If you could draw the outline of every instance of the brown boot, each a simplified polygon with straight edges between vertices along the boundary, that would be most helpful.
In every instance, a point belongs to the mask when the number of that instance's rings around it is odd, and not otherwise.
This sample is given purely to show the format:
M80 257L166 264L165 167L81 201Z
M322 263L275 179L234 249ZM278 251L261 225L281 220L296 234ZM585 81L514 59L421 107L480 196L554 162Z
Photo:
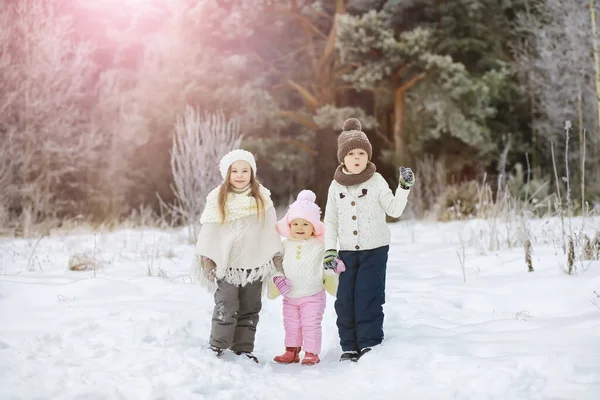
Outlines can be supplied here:
M275 362L283 364L298 363L300 360L299 354L301 350L301 347L286 347L286 352L273 358Z

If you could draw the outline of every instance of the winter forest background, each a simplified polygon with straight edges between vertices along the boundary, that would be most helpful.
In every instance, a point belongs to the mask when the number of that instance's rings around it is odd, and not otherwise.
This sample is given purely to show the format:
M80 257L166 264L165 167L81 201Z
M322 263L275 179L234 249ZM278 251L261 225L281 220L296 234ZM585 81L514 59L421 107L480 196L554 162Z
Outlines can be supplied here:
M600 398L600 111L599 0L0 0L0 397L8 399L164 399L225 400L326 399L595 400ZM322 207L336 166L336 142L345 118L358 117L373 145L374 162L393 190L397 190L398 166L411 166L417 178L401 221L390 220L391 242L386 274L385 341L354 365L339 363L340 350L333 296L328 296L323 324L323 350L319 366L279 365L271 360L285 348L280 299L263 300L254 352L260 365L230 354L219 360L207 349L215 294L201 289L193 260L199 220L206 194L221 182L217 160L238 145L256 154L259 179L271 190L279 218L301 189L313 189Z
M336 139L345 118L359 117L374 146L374 161L394 190L397 185L397 165L411 166L418 177L405 217L449 220L512 213L529 216L591 214L600 201L600 67L595 0L176 0L0 0L0 224L2 234L29 237L44 236L54 229L82 224L109 227L125 224L172 226L196 223L207 192L219 183L217 159L239 143L257 155L259 178L273 192L275 203L284 208L300 189L313 189L322 206L336 165Z

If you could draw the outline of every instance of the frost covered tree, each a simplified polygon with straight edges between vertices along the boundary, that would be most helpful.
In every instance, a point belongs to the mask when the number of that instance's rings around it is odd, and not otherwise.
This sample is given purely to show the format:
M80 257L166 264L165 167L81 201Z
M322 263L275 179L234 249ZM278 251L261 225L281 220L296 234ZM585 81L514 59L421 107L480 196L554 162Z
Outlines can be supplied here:
M376 98L389 99L393 112L393 127L385 142L392 151L391 161L406 162L409 152L409 145L448 136L456 139L480 153L486 153L494 148L486 120L495 113L491 101L496 89L505 78L505 72L500 69L490 71L480 77L473 77L461 63L455 62L450 56L437 53L434 49L433 32L429 29L419 27L403 30L393 26L393 19L388 8L380 11L372 10L357 16L345 15L338 17L338 38L337 45L343 62L353 66L353 70L345 75L345 79L357 89L374 92Z
M221 159L226 153L240 146L243 135L240 130L239 122L233 119L227 119L222 112L202 116L199 111L187 106L184 115L179 115L176 122L171 153L171 167L173 175L173 185L177 203L173 208L176 213L188 227L190 242L196 241L199 226L200 216L204 208L206 197L210 191L223 181L216 161Z
M126 94L122 92L117 74L100 70L95 61L98 47L81 35L70 8L48 0L35 1L25 0L6 5L0 11L0 125L0 147L11 150L10 166L5 169L3 179L10 181L3 196L13 219L18 215L32 223L55 217L65 218L81 214L101 218L118 216L127 210L127 199L134 178L129 173L128 163L135 148L126 133L131 125L137 122Z
M537 2L531 1L527 11L521 14L517 27L526 40L516 47L516 67L523 75L528 89L533 91L536 96L535 112L537 116L535 127L538 144L542 150L547 151L551 142L559 143L564 141L563 128L565 120L571 120L578 129L596 129L596 96L594 72L593 46L589 9L578 0L542 0Z
M0 226L4 227L8 227L11 219L11 211L18 205L19 195L17 183L15 179L20 162L20 157L17 156L14 136L14 132L5 130L0 141L0 188L3 188L0 192Z
M129 136L139 147L132 159L133 168L137 173L137 191L131 195L136 203L153 198L157 205L156 195L168 202L175 201L170 185L173 179L169 153L174 138L177 117L188 105L211 114L221 109L229 117L233 117L249 129L248 134L271 129L267 115L274 114L272 102L269 95L257 85L252 77L255 71L245 54L226 47L228 38L237 37L241 42L247 34L234 15L228 15L212 0L191 3L183 0L175 0L164 3L163 8L141 8L128 26L108 34L115 47L116 59L133 58L127 62L128 68L115 68L114 74L122 93L128 100L126 105L130 110ZM148 30L136 25L136 21L154 20L150 17L158 12L163 16Z
M82 212L81 201L93 197L94 179L90 174L99 163L100 157L97 148L101 141L96 127L91 124L87 115L91 100L90 88L95 71L90 58L92 49L88 43L74 41L71 19L59 13L54 2L25 0L3 6L0 10L0 97L0 146L12 149L8 180L12 189L10 207L17 213L27 213L33 222L47 217Z
M566 143L564 124L569 120L574 128L569 138L571 143L568 162L572 164L570 180L578 176L580 192L584 193L584 186L589 186L587 190L592 193L600 193L600 178L597 173L591 174L586 178L584 174L585 170L593 171L597 170L598 158L597 146L600 142L598 134L598 108L596 78L596 62L594 58L594 42L592 21L589 8L592 3L573 0L542 0L527 2L528 7L519 17L516 27L524 38L515 48L516 59L515 67L522 77L523 89L531 93L531 104L534 123L535 145L548 170L553 167L549 149L553 143L557 158L558 170L561 175L567 174L564 160ZM583 131L588 131L585 139ZM584 153L586 162L584 166Z
M269 158L276 160L272 167L277 170L288 169L295 178L284 182L274 181L275 186L293 183L296 187L289 190L297 190L299 185L308 184L316 193L319 204L324 207L330 177L337 164L335 143L345 116L366 117L364 110L343 103L343 93L352 87L340 80L347 68L340 61L335 48L337 37L336 15L345 13L345 0L327 1L310 1L276 0L272 1L242 1L232 2L226 11L229 16L243 16L243 41L246 46L237 50L249 57L252 66L258 70L264 87L275 101L278 108L273 115L285 124L273 131L270 137L265 137L264 150L268 149ZM222 39L215 42L221 47L228 48L234 47L241 41L235 38L234 43ZM296 171L310 171L312 176L297 176ZM223 27L220 23L209 28L218 33ZM365 127L373 126L373 121L365 121Z
M263 66L269 71L268 76L272 83L270 91L278 102L279 107L278 116L283 117L296 124L303 135L288 135L288 140L307 144L298 146L308 164L312 174L311 187L316 194L318 203L324 210L330 174L334 171L337 164L336 153L336 139L344 119L349 115L361 118L365 113L358 108L346 107L340 103L340 95L345 88L341 78L346 68L340 61L334 46L337 40L336 16L345 13L345 0L338 0L331 2L301 2L286 0L275 1L277 7L269 7L269 1L265 3L265 16L271 20L285 38L285 43L274 49L257 46L255 53ZM257 31L257 43L261 43L270 35L268 31Z

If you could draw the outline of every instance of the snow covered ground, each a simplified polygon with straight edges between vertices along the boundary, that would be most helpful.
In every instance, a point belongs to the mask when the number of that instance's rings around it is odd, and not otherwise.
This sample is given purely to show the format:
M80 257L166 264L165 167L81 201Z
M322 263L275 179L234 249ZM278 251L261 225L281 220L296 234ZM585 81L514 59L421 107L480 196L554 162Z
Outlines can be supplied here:
M385 331L387 340L358 363L340 364L333 300L330 296L324 322L323 363L313 367L276 365L270 360L284 349L280 299L272 301L265 299L256 341L256 353L263 363L256 365L230 354L218 361L206 348L213 302L211 295L190 280L189 266L194 246L187 243L185 230L123 230L109 233L56 235L38 240L0 239L0 399L399 399L564 399L585 400L600 399L600 294L600 269L600 261L578 262L576 276L564 274L566 258L560 250L555 221L531 221L530 228L534 237L533 273L527 273L522 247L489 252L489 221L443 223L405 222L391 225L393 236L388 273ZM66 269L70 255L82 252L95 256L105 266L95 271L74 272ZM587 228L600 227L600 219L586 221ZM464 277L461 263L463 248L464 243Z

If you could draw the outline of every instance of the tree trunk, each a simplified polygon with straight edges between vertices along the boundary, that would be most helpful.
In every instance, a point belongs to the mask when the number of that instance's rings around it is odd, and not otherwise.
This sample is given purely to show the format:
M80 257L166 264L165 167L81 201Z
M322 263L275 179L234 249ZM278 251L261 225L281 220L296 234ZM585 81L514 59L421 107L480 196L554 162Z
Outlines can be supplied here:
M581 201L582 213L585 213L585 155L585 147L584 132L583 123L584 125L583 116L583 95L582 90L581 79L579 76L577 79L577 87L578 121L578 125L580 148L580 152L579 156L580 162L580 179L581 197Z
M590 15L591 19L592 33L593 53L594 57L594 63L596 90L597 127L596 133L599 134L600 132L600 56L598 46L598 38L596 21L595 8L595 0L589 0ZM598 143L600 140L595 140L594 142Z
M397 88L394 92L394 118L393 133L394 153L397 163L405 162L408 156L408 152L404 130L405 106L405 92L404 88Z
M339 164L337 160L337 136L331 128L316 130L316 147L318 151L318 155L315 159L313 174L313 190L316 195L316 203L320 206L324 216L329 186L333 178L335 170Z
M534 79L534 68L530 68L527 73L527 86L530 104L531 126L531 151L532 153L531 172L534 179L541 179L541 167L539 162L538 151L537 124L536 111L537 113ZM529 20L531 16L529 2L530 1L525 0L526 15ZM527 39L527 50L529 55L534 54Z
M332 24L325 41L319 36L315 37L315 33L320 30L301 15L295 0L290 2L291 7L289 11L299 19L304 29L305 40L307 49L305 53L307 63L312 66L312 75L297 82L290 78L286 80L289 88L293 90L302 98L305 108L310 114L311 118L305 118L298 112L291 111L279 113L293 118L304 126L315 132L316 138L314 148L318 151L313 165L312 188L316 195L316 202L321 208L324 214L327 197L328 189L338 164L337 157L337 135L333 128L321 128L314 122L313 118L319 108L328 105L337 106L337 96L340 91L339 84L343 71L338 64L338 57L335 47L337 36L337 30L335 20L336 16L345 13L345 0L335 0L335 12L332 16ZM322 50L315 50L323 44ZM319 45L315 45L318 40Z
M529 89L530 110L531 114L531 139L532 147L531 145L532 157L532 172L535 179L539 179L541 176L541 172L540 172L537 147L538 147L536 129L536 123L537 121L535 116L536 110L535 96L532 88L530 84ZM529 78L529 82L533 82L532 73L531 73Z

